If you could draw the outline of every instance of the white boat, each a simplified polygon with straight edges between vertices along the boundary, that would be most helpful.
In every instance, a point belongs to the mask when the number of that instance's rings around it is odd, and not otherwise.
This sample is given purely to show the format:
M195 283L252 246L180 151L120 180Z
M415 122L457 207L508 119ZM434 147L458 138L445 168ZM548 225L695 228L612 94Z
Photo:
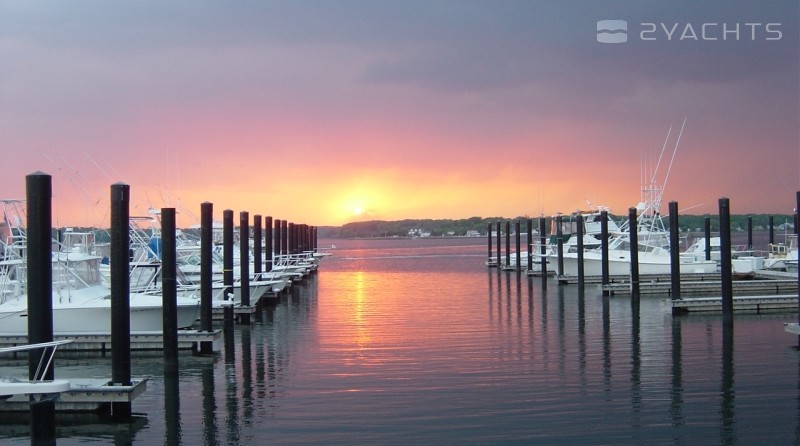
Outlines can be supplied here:
M767 256L764 260L763 268L783 271L796 271L798 260L797 234L789 234L787 237L787 243L770 244Z
M109 334L111 330L111 293L109 287L104 284L99 269L101 257L75 251L53 253L53 287L52 294L53 332L57 335L66 335L78 333ZM5 270L6 283L0 283L0 299L0 335L19 335L27 332L28 301L23 264L21 260ZM150 332L163 330L163 320L162 295L131 292L129 297L130 313L130 332ZM199 314L199 300L185 297L177 297L177 310L178 328L187 328L193 325Z
M638 264L639 274L645 275L656 274L671 274L671 261L669 249L659 246L639 244L638 257ZM608 251L609 255L608 263L610 275L627 275L631 274L630 253L630 244L626 237L617 237L610 242ZM712 273L717 271L717 265L716 261L695 260L693 256L681 255L679 261L681 274L698 273ZM599 248L584 252L584 274L588 276L594 275L598 276L602 274L602 254ZM578 256L576 251L563 254L564 276L578 276Z
M72 340L60 340L48 342L31 344L0 348L0 354L6 353L33 352L41 349L41 355L33 379L24 379L11 376L0 377L0 401L16 395L27 395L37 399L45 398L51 395L57 395L70 389L70 381L65 379L58 379L48 380L44 379L53 359L58 346L72 342Z

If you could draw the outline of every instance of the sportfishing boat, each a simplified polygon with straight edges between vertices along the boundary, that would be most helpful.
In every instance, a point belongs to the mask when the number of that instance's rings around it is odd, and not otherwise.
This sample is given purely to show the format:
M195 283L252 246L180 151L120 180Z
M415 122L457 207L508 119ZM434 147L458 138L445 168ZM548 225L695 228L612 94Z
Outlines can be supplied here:
M53 252L53 288L52 292L53 332L57 335L80 333L107 334L111 332L111 289L104 283L98 267L102 257L83 253L76 249L74 252ZM27 285L22 261L5 265L4 282L0 284L2 300L0 304L0 335L16 335L26 333L28 310ZM163 330L163 319L162 296L130 292L130 332L156 332ZM199 300L185 297L177 297L177 320L179 328L187 328L193 325L199 314Z

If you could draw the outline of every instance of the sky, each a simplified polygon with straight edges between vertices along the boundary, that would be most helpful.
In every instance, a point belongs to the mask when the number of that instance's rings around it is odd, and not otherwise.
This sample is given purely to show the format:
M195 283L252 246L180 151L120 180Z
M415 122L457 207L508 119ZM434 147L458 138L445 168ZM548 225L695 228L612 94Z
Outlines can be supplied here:
M800 185L800 15L797 1L473 1L469 0L339 1L4 1L0 3L0 199L25 198L25 176L40 171L52 176L54 226L108 226L110 185L121 182L131 186L131 215L143 215L150 208L175 207L181 228L198 223L201 202L213 202L215 220L227 209L313 225L338 225L357 220L537 216L604 206L621 216L640 201L642 186L663 187L663 213L669 201L677 201L682 214L717 214L720 197L729 197L731 213L792 213ZM598 32L600 20L625 20L625 29ZM627 41L605 44L607 36Z

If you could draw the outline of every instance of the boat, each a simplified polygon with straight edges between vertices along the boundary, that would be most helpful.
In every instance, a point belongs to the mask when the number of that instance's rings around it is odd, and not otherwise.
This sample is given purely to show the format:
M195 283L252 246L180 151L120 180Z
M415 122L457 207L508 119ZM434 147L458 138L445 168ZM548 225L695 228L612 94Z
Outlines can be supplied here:
M94 253L93 236L89 233L69 230L62 233L63 243L53 242L57 248L52 254L52 295L53 333L58 336L78 333L111 334L111 294L110 287L101 274L100 267L103 257ZM11 237L2 240L4 256L0 270L0 335L19 335L27 333L28 301L27 297L26 244L24 228L19 225L10 228ZM161 295L131 292L129 296L131 333L142 332L159 332L163 330L163 299ZM178 328L187 328L192 326L199 315L199 299L178 297L176 301ZM4 214L5 222L15 221Z

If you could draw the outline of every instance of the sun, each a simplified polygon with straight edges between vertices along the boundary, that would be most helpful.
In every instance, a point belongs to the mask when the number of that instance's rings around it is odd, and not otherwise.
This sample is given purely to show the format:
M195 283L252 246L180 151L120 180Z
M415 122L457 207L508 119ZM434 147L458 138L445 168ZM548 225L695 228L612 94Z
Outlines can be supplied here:
M362 207L358 206L355 206L353 210L353 214L356 216L360 216L364 214L364 211Z

